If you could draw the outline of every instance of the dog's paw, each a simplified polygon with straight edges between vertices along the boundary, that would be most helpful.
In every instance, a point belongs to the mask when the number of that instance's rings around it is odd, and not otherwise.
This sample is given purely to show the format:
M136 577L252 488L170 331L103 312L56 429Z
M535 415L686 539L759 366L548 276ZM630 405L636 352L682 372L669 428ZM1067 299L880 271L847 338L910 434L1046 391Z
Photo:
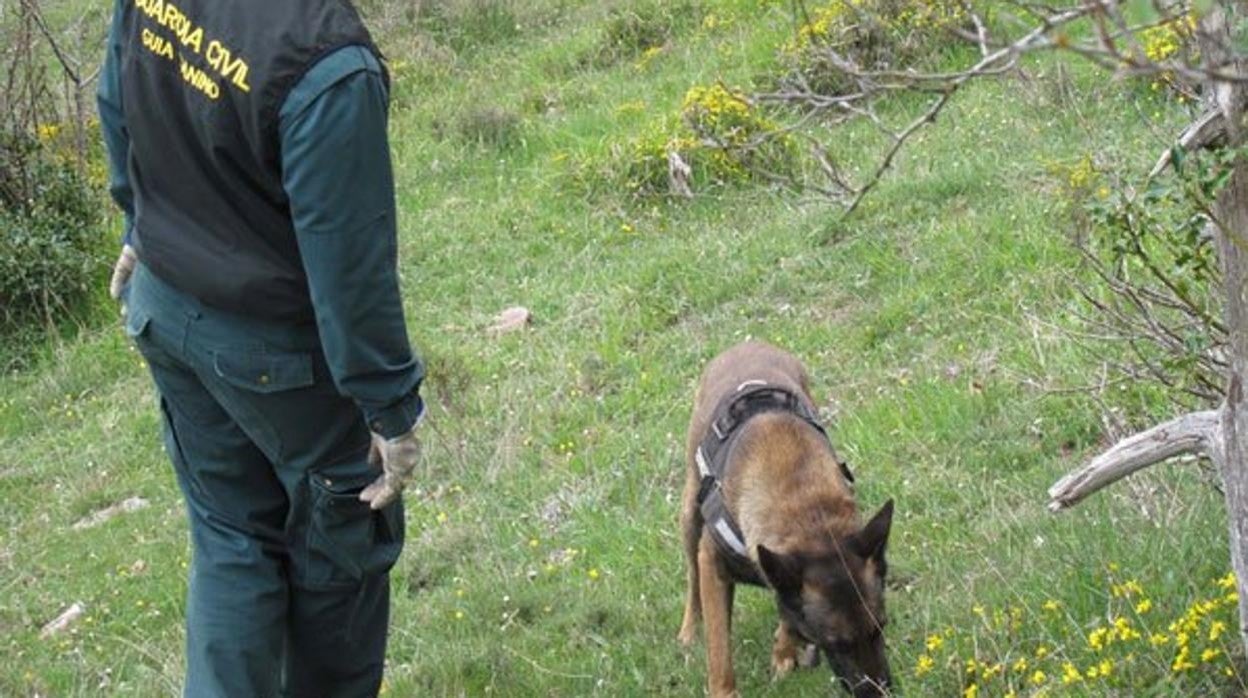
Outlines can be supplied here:
M820 655L817 646L812 643L808 643L799 649L797 661L799 666L805 669L809 669L818 666L820 659Z
M798 659L793 653L781 654L773 653L771 665L773 673L773 680L779 680L793 671L798 666Z

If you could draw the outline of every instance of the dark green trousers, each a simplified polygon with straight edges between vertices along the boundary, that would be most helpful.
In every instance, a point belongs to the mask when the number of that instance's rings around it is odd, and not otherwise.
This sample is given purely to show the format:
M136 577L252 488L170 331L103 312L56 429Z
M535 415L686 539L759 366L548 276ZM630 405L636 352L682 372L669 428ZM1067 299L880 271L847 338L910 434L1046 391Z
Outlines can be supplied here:
M315 328L280 326L208 308L161 281L140 264L127 290L126 331L145 357L159 393L165 444L186 502L193 551L186 612L187 671L184 695L190 698L342 698L377 695L382 677L389 611L388 572L401 552L404 530L401 502L375 513L357 499L358 492L379 473L366 462L370 435L357 406L336 391L321 354Z

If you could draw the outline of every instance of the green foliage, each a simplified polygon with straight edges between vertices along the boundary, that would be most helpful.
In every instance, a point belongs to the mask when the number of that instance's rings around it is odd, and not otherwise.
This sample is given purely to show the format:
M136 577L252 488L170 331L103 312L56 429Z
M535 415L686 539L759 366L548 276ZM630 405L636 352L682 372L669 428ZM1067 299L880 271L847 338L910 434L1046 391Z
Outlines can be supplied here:
M51 153L40 140L10 135L0 141L0 328L9 329L28 321L45 317L47 313L71 307L85 296L99 279L103 258L99 200L68 161Z
M606 159L578 172L578 177L604 180L607 189L626 192L636 197L673 194L671 181L672 155L690 168L688 182L692 191L700 192L725 186L768 182L768 175L788 175L796 165L797 149L792 139L742 92L717 83L709 86L694 86L686 92L678 117L668 116L652 121L633 137L613 145Z
M965 3L954 0L833 0L829 3L809 8L803 6L796 35L782 47L782 55L791 72L821 94L837 95L854 88L853 80L844 72L845 63L861 70L919 68L931 63L932 56L955 30L970 22Z
M1113 181L1084 158L1064 173L1068 195L1074 202L1087 259L1103 282L1084 293L1093 304L1095 324L1113 329L1113 335L1126 338L1135 351L1126 371L1133 376L1148 376L1173 389L1173 399L1184 406L1192 406L1193 398L1207 407L1220 401L1225 381L1221 361L1228 336L1221 322L1223 290L1212 237L1208 228L1210 207L1230 171L1231 151L1189 158L1176 148L1173 154L1174 171L1153 179L1138 188Z
M660 0L646 0L642 2L612 7L602 30L602 36L589 63L599 67L605 67L642 55L648 51L662 47L682 31L694 25L700 20L702 9L698 0L677 0L671 3Z

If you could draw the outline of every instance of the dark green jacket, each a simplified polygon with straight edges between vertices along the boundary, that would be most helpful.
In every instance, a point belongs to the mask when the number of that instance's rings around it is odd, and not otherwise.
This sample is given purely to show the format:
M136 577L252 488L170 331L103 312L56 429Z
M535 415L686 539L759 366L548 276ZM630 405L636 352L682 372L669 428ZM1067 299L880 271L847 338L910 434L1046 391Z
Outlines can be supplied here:
M388 112L387 86L375 57L365 48L352 46L335 51L317 62L290 92L279 113L283 179L325 355L339 391L357 401L373 431L390 438L410 430L423 408L418 392L424 369L408 342L393 253L396 242L394 187L387 134ZM109 156L110 191L125 215L125 239L129 240L133 223L134 197L127 168L129 141L120 81L118 23L115 17L98 93L100 119ZM358 211L389 211L388 215L360 221Z

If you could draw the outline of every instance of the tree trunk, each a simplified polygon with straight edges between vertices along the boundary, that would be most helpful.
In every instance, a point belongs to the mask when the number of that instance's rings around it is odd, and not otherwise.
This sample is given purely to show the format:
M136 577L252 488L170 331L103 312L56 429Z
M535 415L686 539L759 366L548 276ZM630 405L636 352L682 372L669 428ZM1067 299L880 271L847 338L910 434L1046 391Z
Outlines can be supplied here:
M1228 522L1231 565L1236 575L1239 595L1240 639L1248 651L1248 412L1245 408L1244 381L1248 374L1248 158L1241 154L1234 162L1230 179L1217 197L1213 209L1215 234L1224 283L1226 324L1229 332L1230 367L1225 401L1218 411L1187 415L1124 440L1086 466L1062 479L1050 489L1050 509L1060 510L1128 474L1181 453L1202 452L1216 464L1223 481ZM1229 29L1244 16L1242 0L1214 7L1200 21L1198 36L1204 69L1243 76L1243 56L1236 53ZM1227 148L1236 149L1245 145L1245 105L1248 101L1248 85L1241 81L1209 79L1205 91L1224 122Z

